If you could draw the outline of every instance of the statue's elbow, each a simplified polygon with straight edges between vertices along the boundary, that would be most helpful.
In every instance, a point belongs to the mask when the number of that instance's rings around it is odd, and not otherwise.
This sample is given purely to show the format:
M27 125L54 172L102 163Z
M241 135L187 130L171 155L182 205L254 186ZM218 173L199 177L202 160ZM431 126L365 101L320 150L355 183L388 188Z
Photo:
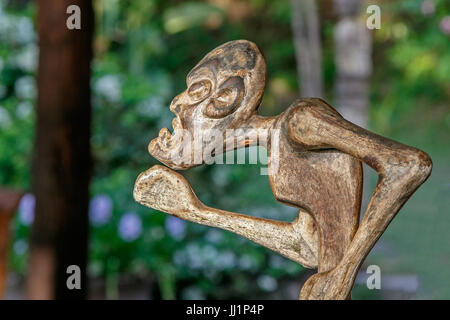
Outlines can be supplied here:
M429 177L432 171L433 164L431 158L428 154L421 150L418 150L417 154L417 158L416 162L417 170L423 182Z
M420 185L425 182L431 173L433 164L430 156L422 150L416 149L411 155L409 163L409 174L408 172L409 180L410 185Z

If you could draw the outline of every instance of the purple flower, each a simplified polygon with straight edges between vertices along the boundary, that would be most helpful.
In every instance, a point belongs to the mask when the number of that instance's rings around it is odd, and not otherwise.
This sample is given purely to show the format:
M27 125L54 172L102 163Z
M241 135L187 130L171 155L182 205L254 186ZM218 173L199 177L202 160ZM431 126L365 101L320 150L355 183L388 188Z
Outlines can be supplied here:
M441 20L440 24L440 28L442 32L446 35L450 35L450 16L446 16Z
M165 227L170 236L172 236L174 239L179 240L183 239L186 233L186 222L183 220L179 218L172 216L168 216L165 221Z
M113 205L111 198L105 194L100 194L102 195L97 195L90 200L89 217L93 225L100 226L106 224L109 220L111 218Z
M25 225L28 226L32 224L34 220L35 204L35 198L33 194L29 193L27 193L22 197L18 208L20 221Z
M118 231L120 236L123 240L127 242L131 242L137 239L140 235L142 231L142 223L140 217L136 213L132 212L128 212L123 215L120 220L119 225L119 229Z
M424 0L422 3L421 7L421 11L424 16L429 16L433 14L434 14L435 10L435 5L433 1L434 0Z

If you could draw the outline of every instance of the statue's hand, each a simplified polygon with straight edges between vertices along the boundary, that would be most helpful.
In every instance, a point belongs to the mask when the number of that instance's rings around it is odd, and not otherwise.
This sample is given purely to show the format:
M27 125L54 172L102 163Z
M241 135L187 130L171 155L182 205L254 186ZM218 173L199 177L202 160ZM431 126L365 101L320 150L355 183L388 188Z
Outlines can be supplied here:
M166 167L160 165L156 165L151 168L141 173L138 177L135 184L133 193L136 201L141 204L152 208L161 211L171 214L178 214L188 212L196 209L202 205L196 196L186 179L180 174Z
M353 281L349 281L345 279L345 272L341 269L336 268L327 272L319 273L313 275L306 281L301 290L299 300L344 300L349 297L353 286Z

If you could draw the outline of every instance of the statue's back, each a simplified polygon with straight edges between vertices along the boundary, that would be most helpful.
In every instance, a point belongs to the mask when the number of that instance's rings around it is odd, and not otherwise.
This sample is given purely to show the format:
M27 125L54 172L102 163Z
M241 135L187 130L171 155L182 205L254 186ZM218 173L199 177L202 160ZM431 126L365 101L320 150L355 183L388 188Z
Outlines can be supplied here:
M318 228L320 245L319 252L319 272L330 270L338 263L350 242L358 227L361 204L362 186L362 167L360 161L340 151L333 149L310 151L304 150L290 142L287 131L289 117L292 110L297 105L293 104L279 118L275 124L274 129L278 129L279 135L278 142L279 146L277 155L272 152L269 156L269 172L273 171L269 178L272 190L277 200L292 206L301 208L300 214L304 214L304 210L312 215ZM268 147L269 152L277 148L271 144L276 143L273 139Z

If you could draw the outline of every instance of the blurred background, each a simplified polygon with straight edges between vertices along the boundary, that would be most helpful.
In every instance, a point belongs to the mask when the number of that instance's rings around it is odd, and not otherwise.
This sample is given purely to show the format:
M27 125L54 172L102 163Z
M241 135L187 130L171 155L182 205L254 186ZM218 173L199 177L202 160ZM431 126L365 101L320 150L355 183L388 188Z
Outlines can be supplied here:
M173 117L168 108L171 99L185 88L185 75L204 55L220 44L235 39L250 39L262 49L267 61L267 85L260 113L264 115L280 114L294 99L304 96L321 96L350 120L377 133L424 150L432 157L434 165L431 177L410 199L367 258L362 268L353 292L353 299L450 299L450 293L450 129L450 1L434 0L374 1L344 0L302 1L236 0L179 1L169 0L103 0L89 1L60 1L0 0L0 294L6 299L46 298L70 298L73 293L64 289L67 264L80 264L83 274L81 298L104 299L297 299L302 283L312 272L239 236L223 231L190 223L138 205L132 198L133 183L139 173L157 163L147 152L147 145L162 127L169 127ZM218 208L286 221L294 219L298 211L275 202L267 177L260 175L260 165L204 165L183 173L204 203ZM65 10L70 3L80 5L82 18L82 30L66 30L65 23L69 15ZM369 290L366 285L366 267L377 264L381 270L381 290ZM364 204L376 182L376 175L366 169ZM376 11L366 11L370 4L380 7L380 28L370 30L368 26L376 26ZM57 140L55 131L68 139Z

